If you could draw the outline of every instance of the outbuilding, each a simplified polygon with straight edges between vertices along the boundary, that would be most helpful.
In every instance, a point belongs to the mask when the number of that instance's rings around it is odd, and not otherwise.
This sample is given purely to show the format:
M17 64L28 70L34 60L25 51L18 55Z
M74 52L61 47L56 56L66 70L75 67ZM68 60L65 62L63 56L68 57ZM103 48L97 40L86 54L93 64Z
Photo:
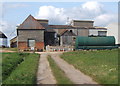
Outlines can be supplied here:
M0 47L7 47L7 36L3 33L0 31Z

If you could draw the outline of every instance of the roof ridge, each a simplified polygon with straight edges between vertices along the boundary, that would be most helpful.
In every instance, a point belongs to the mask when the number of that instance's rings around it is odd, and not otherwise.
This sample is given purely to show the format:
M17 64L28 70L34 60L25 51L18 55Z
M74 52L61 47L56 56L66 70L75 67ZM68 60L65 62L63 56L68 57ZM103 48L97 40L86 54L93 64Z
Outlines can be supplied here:
M20 26L19 25L17 29L22 29L19 27L22 27L22 26L26 21L27 20L31 17L39 26L37 26L42 28L40 29L44 29L46 28L42 25L30 14L22 23L21 25L20 23Z
M45 29L45 27L41 24L31 15L32 18L40 25Z

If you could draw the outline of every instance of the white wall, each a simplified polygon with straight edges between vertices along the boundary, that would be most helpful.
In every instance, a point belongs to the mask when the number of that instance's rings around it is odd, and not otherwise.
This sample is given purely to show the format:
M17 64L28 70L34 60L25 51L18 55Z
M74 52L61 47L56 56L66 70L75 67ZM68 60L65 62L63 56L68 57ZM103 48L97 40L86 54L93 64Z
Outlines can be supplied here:
M0 46L3 46L3 44L6 48L7 46L7 39L5 38L0 38Z
M98 31L93 29L90 29L89 31L89 35L93 35L97 36L98 35Z
M120 40L118 40L118 23L112 23L107 26L108 30L108 31L107 35L110 36L114 36L116 40L116 44L120 44ZM120 36L119 37L120 39Z
M98 35L98 31L106 31L108 30L100 29L89 29L89 35L99 36ZM107 34L106 33L106 35L107 35Z

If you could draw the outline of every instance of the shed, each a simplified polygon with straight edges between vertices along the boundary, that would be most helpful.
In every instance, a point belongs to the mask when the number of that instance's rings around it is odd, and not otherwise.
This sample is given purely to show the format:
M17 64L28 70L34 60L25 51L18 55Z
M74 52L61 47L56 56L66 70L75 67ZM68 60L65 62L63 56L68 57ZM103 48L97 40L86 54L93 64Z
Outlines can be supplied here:
M61 33L60 41L60 45L63 46L70 46L68 45L73 46L75 43L76 34L75 34L71 31L73 30L65 30L65 31Z
M7 36L3 33L0 31L0 47L7 47Z
M10 40L10 47L12 48L17 47L17 36L13 38Z

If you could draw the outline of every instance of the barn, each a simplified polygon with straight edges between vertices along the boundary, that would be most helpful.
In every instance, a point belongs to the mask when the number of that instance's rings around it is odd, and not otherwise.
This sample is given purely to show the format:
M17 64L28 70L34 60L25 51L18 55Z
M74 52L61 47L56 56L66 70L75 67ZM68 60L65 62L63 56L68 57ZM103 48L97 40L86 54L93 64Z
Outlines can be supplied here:
M101 27L95 27L94 25L94 21L78 20L73 20L71 23L71 25L49 25L49 20L43 19L36 19L31 15L29 15L23 22L23 23L18 26L17 29L17 37L11 39L11 47L18 47L19 50L34 50L41 51L45 49L47 45L52 46L74 46L75 44L75 40L77 36L106 36L107 32L107 28Z
M7 47L7 36L3 33L0 31L0 47Z
M43 50L44 48L44 31L45 29L33 16L29 15L27 19L19 26L18 25L17 32L17 43L18 45L17 46L19 50L30 50L28 49L33 50Z

